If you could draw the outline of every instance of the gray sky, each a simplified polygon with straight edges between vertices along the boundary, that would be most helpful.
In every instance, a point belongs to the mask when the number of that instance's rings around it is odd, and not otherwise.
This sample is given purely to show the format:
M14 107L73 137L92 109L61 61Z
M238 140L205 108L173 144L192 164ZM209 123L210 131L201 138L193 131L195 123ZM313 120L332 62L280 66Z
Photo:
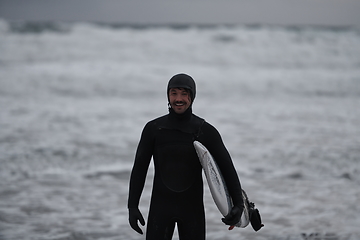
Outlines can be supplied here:
M14 20L50 20L73 21L95 21L129 23L252 23L279 24L286 25L301 24L346 26L351 25L360 27L360 0L0 0L0 18Z

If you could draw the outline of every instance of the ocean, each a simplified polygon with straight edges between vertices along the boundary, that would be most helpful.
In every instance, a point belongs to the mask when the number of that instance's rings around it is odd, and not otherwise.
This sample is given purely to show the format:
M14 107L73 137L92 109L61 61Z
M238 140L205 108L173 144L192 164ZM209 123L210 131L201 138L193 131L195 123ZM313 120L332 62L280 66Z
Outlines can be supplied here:
M242 186L260 211L265 227L257 233L251 228L227 230L205 184L205 196L207 240L268 239L327 239L360 240L360 29L348 27L245 25L139 25L80 22L11 22L0 19L0 240L95 240L145 239L130 228L128 223L127 204L129 177L141 132L146 122L167 113L166 85L169 79L177 73L188 73L197 82L197 94L193 109L195 114L204 118L218 129L237 169ZM153 173L152 164L141 200L140 210L147 218ZM173 239L179 239L176 231Z

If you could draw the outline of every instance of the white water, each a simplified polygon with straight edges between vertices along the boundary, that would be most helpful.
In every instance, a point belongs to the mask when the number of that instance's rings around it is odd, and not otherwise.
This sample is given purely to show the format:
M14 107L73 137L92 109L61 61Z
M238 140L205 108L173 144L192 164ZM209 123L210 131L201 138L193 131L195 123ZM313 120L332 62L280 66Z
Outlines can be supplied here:
M26 25L21 32L5 21L0 21L0 240L21 239L145 239L128 227L126 206L130 170L141 131L146 122L167 112L166 85L171 76L180 72L188 73L196 79L198 90L193 112L204 118L219 130L238 170L242 185L261 212L265 227L256 233L250 227L228 231L207 190L205 196L207 219L207 239L304 239L316 236L325 239L360 239L360 127L360 33L352 29L309 28L289 28L269 26L245 27L175 28L165 27L136 29L128 27L114 28L84 23L61 25L60 30L48 29L37 34ZM141 209L146 218L148 209L152 170L142 198Z

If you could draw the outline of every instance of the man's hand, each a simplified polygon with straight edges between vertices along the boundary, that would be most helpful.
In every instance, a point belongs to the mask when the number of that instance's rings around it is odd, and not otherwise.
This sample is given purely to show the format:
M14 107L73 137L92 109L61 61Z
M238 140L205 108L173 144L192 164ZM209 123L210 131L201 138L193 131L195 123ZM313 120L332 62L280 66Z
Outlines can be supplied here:
M227 225L233 226L239 222L243 211L243 208L237 207L239 206L234 206L231 210L229 214L223 218L222 219L223 223Z
M143 217L141 213L138 208L129 208L129 221L130 225L134 230L140 234L143 234L143 232L138 225L137 221L139 221L142 226L146 225Z

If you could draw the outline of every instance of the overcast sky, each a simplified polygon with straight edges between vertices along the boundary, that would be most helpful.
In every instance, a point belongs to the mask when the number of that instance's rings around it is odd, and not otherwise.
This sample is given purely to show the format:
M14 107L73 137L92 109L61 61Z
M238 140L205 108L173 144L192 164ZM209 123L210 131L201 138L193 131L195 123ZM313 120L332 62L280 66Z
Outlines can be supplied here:
M12 20L36 20L87 21L118 22L123 23L251 23L257 23L291 25L297 24L326 25L347 26L352 25L360 27L360 0L0 0L0 18Z

